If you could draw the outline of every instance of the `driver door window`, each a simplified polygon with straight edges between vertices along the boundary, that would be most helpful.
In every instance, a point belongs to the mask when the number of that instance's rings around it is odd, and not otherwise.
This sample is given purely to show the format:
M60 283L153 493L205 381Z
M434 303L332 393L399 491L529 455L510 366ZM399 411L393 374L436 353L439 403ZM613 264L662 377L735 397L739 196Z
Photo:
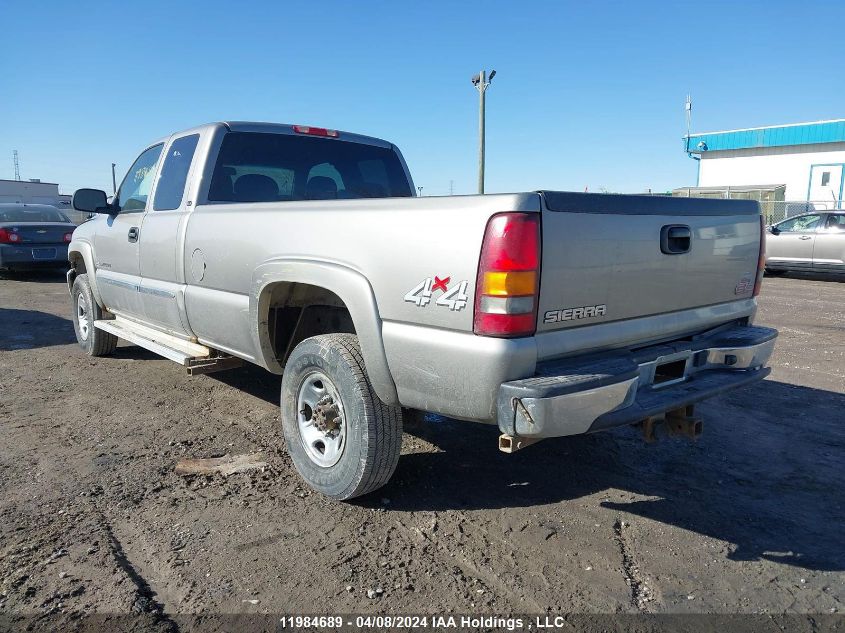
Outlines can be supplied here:
M821 219L821 215L814 215L801 216L787 220L776 225L780 232L806 232L815 231L819 226Z
M118 204L121 213L144 211L155 174L158 161L164 144L159 144L144 151L133 164L126 175L117 194Z

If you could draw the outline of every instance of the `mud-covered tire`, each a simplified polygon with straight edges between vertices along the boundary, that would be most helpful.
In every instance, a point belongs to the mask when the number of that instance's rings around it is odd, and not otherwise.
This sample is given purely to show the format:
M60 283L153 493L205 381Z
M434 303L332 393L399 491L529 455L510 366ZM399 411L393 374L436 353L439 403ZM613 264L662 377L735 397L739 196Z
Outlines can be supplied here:
M280 405L283 429L288 451L297 470L310 487L334 499L345 500L367 494L386 484L394 472L400 456L402 437L402 412L400 408L385 405L374 392L367 375L357 336L350 334L329 334L308 338L298 344L287 361L282 381ZM327 377L342 406L343 445L336 463L328 466L319 465L310 454L314 448L306 449L306 440L302 438L310 430L302 428L309 416L297 410L304 397L302 390L315 375Z
M94 298L86 273L76 276L73 284L71 293L74 328L77 340L81 348L90 356L103 356L112 353L117 346L118 338L112 334L94 327L94 321L103 319L102 311Z

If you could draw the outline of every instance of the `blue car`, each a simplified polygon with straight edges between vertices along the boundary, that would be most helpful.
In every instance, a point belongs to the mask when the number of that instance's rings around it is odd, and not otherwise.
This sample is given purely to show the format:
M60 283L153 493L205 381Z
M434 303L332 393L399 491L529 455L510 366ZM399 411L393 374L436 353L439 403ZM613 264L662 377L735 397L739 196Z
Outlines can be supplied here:
M73 231L77 227L60 210L53 206L41 204L0 204L0 269L9 270L43 268L64 268L68 266L67 254Z

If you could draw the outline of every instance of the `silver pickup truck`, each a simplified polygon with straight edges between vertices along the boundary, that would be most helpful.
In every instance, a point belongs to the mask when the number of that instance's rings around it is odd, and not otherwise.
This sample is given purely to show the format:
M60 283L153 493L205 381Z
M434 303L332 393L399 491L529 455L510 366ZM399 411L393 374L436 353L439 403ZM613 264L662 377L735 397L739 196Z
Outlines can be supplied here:
M764 262L761 218L757 202L550 192L419 198L401 153L388 141L320 128L262 123L211 123L155 141L140 154L111 201L102 190L81 189L73 196L74 209L100 215L75 229L69 251L73 318L79 344L89 355L108 355L122 338L178 362L194 374L232 368L247 360L281 376L281 417L287 448L298 471L311 487L335 499L350 499L385 485L397 466L401 447L403 408L499 426L499 447L509 453L539 439L586 433L639 422L648 435L655 423L694 436L701 428L692 406L703 399L765 378L777 331L752 325Z

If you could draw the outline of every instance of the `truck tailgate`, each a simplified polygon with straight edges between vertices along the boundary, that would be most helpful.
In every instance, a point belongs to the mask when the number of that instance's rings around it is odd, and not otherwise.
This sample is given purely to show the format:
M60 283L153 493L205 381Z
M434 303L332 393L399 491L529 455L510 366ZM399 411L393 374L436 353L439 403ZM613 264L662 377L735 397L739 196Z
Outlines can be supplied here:
M542 223L542 265L537 332L549 331L660 314L745 299L753 295L761 235L758 203L753 201L553 192L541 192L544 201Z

